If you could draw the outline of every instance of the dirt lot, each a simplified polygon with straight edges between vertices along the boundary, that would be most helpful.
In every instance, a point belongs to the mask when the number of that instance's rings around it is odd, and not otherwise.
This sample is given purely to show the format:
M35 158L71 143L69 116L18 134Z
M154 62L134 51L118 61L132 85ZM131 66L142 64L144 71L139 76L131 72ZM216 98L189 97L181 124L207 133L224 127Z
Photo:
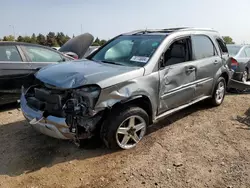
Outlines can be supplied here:
M24 120L20 111L6 107L2 108L0 114L0 187L27 187L31 188L50 187L72 187L76 188L87 187L190 187L226 187L250 187L250 120L247 116L250 116L250 95L227 95L223 105L217 108L210 108L204 103L197 104L174 115L150 129L148 135L135 149L128 151L111 152L101 145L97 147L91 146L85 149L78 149L70 142L53 139L35 132Z

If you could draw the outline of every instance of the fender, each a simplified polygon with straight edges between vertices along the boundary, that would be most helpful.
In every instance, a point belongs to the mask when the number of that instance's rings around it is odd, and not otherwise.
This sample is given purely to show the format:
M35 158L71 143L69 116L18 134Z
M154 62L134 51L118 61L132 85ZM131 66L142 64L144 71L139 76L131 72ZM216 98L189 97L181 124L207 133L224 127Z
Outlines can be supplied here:
M215 75L214 80L213 87L211 95L213 95L214 90L216 86L216 83L219 77L221 77L223 75L227 75L228 80L227 78L226 83L227 87L231 78L230 74L226 67L221 68L223 69L219 69Z

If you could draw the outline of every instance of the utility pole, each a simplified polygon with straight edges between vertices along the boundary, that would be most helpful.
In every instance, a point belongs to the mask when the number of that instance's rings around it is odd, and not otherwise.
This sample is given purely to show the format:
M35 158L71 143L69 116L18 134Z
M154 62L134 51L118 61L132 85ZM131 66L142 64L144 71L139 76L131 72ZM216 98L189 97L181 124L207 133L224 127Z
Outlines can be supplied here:
M15 34L15 29L14 25L9 25L11 28L12 26L14 39L16 39Z
M81 25L81 35L82 33L82 23Z

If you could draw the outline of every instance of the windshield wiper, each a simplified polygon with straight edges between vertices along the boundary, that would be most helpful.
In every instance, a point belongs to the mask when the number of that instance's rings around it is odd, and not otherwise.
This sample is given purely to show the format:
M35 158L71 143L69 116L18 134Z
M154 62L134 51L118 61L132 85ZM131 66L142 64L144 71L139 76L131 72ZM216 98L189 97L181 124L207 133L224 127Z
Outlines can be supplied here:
M103 60L100 62L111 64L124 66L125 65L121 64L115 62L104 60Z

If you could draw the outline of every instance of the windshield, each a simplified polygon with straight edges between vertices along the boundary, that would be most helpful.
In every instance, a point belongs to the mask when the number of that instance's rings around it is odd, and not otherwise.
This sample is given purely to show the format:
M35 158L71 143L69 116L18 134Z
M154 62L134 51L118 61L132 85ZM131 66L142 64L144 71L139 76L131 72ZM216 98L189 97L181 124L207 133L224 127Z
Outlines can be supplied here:
M238 54L238 53L242 47L243 46L231 45L227 45L228 51L231 56L234 56Z
M108 44L94 55L91 59L92 60L107 63L117 64L127 66L139 66L141 67L145 65L149 60L152 56L159 45L165 37L164 35L132 35L128 36L121 36L115 39Z

